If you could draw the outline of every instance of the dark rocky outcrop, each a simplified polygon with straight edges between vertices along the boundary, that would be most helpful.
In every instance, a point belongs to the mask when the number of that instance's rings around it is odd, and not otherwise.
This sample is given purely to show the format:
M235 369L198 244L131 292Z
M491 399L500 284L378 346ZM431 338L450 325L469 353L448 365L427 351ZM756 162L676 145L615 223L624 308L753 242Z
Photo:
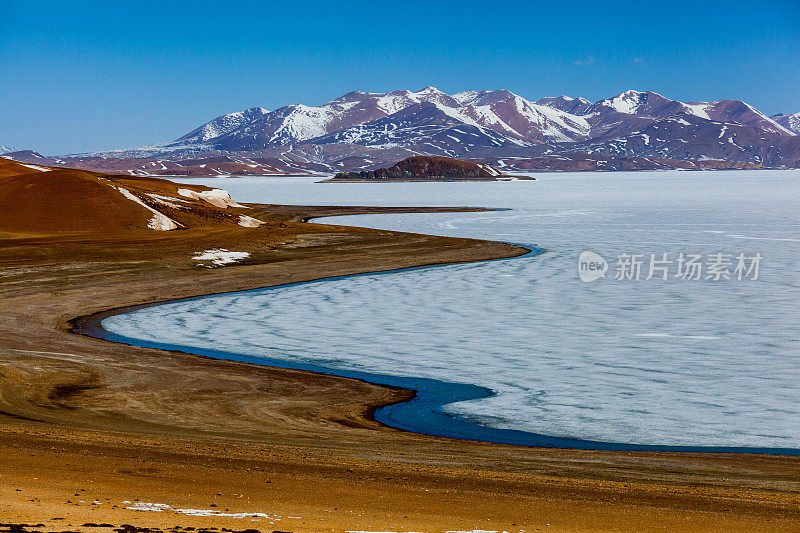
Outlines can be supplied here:
M500 179L513 179L513 177L504 175L498 170L486 164L443 157L429 156L416 156L402 160L391 167L368 171L338 173L331 181L472 181L492 181Z

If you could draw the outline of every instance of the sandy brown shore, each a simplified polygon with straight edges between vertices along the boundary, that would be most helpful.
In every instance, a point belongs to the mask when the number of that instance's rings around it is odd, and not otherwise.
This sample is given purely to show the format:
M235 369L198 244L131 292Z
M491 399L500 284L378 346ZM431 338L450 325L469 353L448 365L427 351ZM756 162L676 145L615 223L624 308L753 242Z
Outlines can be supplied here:
M308 217L370 211L366 209L261 206L248 211L269 223L259 228L202 228L162 233L134 233L110 237L99 235L0 235L0 523L27 524L40 531L106 531L123 524L162 529L181 527L300 532L361 530L384 531L506 530L514 531L795 531L800 523L800 461L796 458L758 455L551 450L465 442L408 433L379 425L367 416L372 407L405 398L409 392L311 372L277 369L115 344L69 333L69 319L121 306L354 273L429 264L513 256L524 251L507 244L303 223ZM250 263L210 270L196 266L192 253L215 247L251 251ZM129 510L147 503L168 505L160 511ZM198 516L187 509L197 509L240 516Z

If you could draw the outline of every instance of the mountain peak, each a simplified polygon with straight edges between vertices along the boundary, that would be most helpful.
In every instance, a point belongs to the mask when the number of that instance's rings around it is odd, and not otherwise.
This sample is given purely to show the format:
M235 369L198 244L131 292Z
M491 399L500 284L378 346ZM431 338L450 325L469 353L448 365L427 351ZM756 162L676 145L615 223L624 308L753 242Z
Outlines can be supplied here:
M499 89L495 90L473 91L466 91L453 96L462 105L483 106L490 105L504 101L509 101L520 97L514 93L506 89Z
M578 116L584 115L591 105L592 105L590 101L581 97L575 98L564 95L554 97L545 97L540 99L535 102L538 105L555 109Z
M332 102L349 102L358 101L362 100L365 96L370 95L375 93L367 93L360 91L351 91L333 100Z
M684 106L678 102L670 100L657 93L650 91L644 92L630 89L618 94L618 95L598 101L593 107L596 111L599 107L609 108L617 112L627 114L654 116L672 112L679 112L684 110Z

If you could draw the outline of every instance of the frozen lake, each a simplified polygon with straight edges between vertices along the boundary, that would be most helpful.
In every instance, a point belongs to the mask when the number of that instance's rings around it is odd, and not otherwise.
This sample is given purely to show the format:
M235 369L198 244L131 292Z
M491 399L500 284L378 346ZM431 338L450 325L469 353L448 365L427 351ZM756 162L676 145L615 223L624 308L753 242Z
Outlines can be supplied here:
M104 328L126 337L314 364L331 368L479 385L496 391L494 397L448 404L444 411L476 421L487 427L606 442L659 445L800 448L800 173L795 171L537 174L537 182L352 184L318 184L306 178L241 178L182 181L226 188L238 202L346 205L462 205L500 207L512 210L480 213L377 215L328 218L324 222L444 235L492 239L539 246L549 251L538 256L333 280L155 306L103 320ZM594 251L609 262L605 277L586 284L578 276L578 258L583 251ZM701 279L684 279L678 273L678 255L700 255ZM641 277L625 268L625 279L614 279L624 254L641 254ZM661 262L648 281L651 254ZM744 270L736 271L740 253Z

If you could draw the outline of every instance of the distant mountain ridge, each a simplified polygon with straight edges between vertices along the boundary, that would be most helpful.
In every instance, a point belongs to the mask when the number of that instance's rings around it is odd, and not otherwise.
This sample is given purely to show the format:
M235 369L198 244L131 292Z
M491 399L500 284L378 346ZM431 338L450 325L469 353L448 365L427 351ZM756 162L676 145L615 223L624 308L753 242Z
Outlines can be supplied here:
M332 172L376 169L413 155L443 156L470 159L508 170L529 168L533 159L553 170L572 168L563 161L592 161L598 157L605 158L604 168L615 168L617 158L637 158L637 168L663 168L670 161L685 161L689 168L709 166L711 160L722 166L800 167L800 114L769 117L741 100L719 100L712 102L680 102L651 91L627 91L595 102L567 96L547 97L532 102L508 90L475 91L447 94L431 86L418 91L398 90L385 93L351 92L320 106L289 105L271 111L258 107L217 117L174 141L135 148L64 156L65 161L135 158L150 161L155 169L190 158L198 166L204 157L248 158L239 166L266 165L274 172Z
M783 114L774 115L770 118L788 130L789 130L796 134L800 135L800 112L796 113L790 114L787 115Z

